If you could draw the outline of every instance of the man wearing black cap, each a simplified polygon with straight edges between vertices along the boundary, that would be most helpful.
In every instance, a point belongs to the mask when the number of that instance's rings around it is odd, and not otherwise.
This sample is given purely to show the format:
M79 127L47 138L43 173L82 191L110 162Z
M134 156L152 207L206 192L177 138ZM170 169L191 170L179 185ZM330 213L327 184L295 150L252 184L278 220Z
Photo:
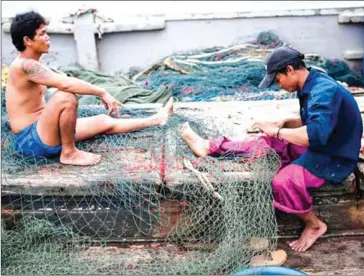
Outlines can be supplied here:
M186 122L182 129L182 136L187 143L197 156L220 156L227 153L240 154L249 154L259 144L268 149L274 149L281 158L281 166L272 182L274 200L273 205L279 210L299 216L304 221L306 226L299 239L290 243L291 248L296 251L304 252L313 245L315 241L327 231L327 225L316 217L312 211L312 199L307 188L317 188L321 186L327 181L334 183L340 183L353 172L357 164L363 130L361 115L357 104L351 93L330 77L313 69L307 69L303 60L304 56L299 52L290 48L282 47L275 50L268 58L266 65L267 73L258 87L265 88L274 83L288 92L297 92L300 108L300 117L276 122L257 122L251 127L260 129L264 134L255 140L250 139L246 141L232 141L225 137L218 139L204 139L196 134Z

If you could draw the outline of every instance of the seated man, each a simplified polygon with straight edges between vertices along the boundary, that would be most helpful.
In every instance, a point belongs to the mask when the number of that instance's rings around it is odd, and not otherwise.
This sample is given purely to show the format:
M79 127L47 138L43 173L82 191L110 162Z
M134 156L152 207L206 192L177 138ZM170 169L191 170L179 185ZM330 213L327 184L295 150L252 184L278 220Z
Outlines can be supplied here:
M12 132L16 135L15 144L16 150L25 155L33 155L41 157L48 157L60 154L60 162L64 164L79 165L94 165L100 161L100 155L86 152L77 149L74 142L84 140L99 134L119 134L138 130L152 126L160 126L165 124L173 111L173 98L156 114L148 118L132 119L120 119L107 116L115 112L119 117L119 109L123 105L114 99L106 90L81 80L54 73L39 62L41 55L49 51L50 43L46 30L46 20L39 14L34 11L16 15L11 25L11 35L13 44L20 53L9 67L9 73L6 91L6 107ZM104 114L92 117L77 119L77 94L98 96L108 111L108 115ZM46 86L58 88L58 91L53 94L48 103L45 102L45 96Z
M316 217L312 211L312 199L307 188L317 188L324 184L326 180L337 184L349 176L357 165L363 129L361 115L357 104L351 93L330 77L313 69L306 69L303 59L303 55L291 48L282 47L275 50L269 57L267 61L267 74L261 83L259 87L269 87L275 80L278 86L290 92L297 91L300 107L300 118L286 120L279 122L257 122L251 127L260 129L264 134L255 139L248 139L244 141L232 141L226 138L206 140L196 134L186 122L182 129L182 136L197 157L218 156L231 152L236 154L248 153L257 148L258 143L267 149L271 148L275 150L281 158L281 166L274 178L272 183L274 200L273 205L281 211L298 215L305 223L305 228L299 239L290 243L292 249L300 252L304 252L313 245L315 241L327 231L327 225Z

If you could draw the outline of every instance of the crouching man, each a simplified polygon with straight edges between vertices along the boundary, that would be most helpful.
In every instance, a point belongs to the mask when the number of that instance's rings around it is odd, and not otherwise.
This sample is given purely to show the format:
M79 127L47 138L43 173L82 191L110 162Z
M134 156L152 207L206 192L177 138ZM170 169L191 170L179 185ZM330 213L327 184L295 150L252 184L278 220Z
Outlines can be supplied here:
M197 156L219 156L231 153L235 154L248 153L262 144L267 149L274 149L281 158L281 165L272 182L274 199L273 204L279 210L296 215L304 221L305 228L299 239L290 243L291 248L296 251L304 252L312 246L327 230L327 225L318 218L312 211L312 199L307 189L320 187L327 181L334 183L339 183L349 176L357 165L363 130L361 115L357 104L351 93L330 77L313 69L307 69L303 60L303 55L294 49L282 47L275 50L269 57L267 61L267 74L260 84L261 88L270 86L274 81L280 87L291 93L297 91L300 108L300 117L277 122L257 122L251 127L260 129L264 134L256 139L248 139L244 141L232 141L225 137L218 139L204 139L196 134L186 122L182 129L182 136L187 143Z

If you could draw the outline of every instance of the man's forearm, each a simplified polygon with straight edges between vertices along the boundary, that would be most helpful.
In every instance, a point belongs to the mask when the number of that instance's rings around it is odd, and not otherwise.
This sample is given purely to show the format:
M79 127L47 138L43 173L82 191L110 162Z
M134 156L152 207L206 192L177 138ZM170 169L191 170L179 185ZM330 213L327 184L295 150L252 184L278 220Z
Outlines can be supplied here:
M106 92L106 90L82 80L76 78L70 77L66 77L65 81L64 82L64 86L62 89L63 91L77 94L86 95L92 95L100 97L104 95Z
M282 127L287 128L288 128L292 129L301 127L302 125L302 123L301 118L289 118L291 119L286 119L284 122L284 126Z
M301 126L303 127L295 128L282 128L280 129L278 138L284 139L285 140L293 144L301 146L305 146L308 147L309 145L309 140L307 132L307 127L305 126Z

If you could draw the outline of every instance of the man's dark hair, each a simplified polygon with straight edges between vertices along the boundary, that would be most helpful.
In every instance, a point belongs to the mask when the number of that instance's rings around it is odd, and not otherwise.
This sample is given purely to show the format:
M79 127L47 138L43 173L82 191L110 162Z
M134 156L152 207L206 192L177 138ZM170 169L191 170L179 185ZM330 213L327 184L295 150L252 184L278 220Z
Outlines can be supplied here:
M33 39L36 33L36 31L42 24L46 25L47 23L45 18L38 13L34 11L30 11L22 14L17 14L13 20L10 28L10 32L13 44L16 48L20 52L24 51L26 47L25 47L23 39L24 37L28 37L31 39Z
M293 68L293 69L297 70L306 68L306 65L302 58L304 57L303 55L301 59L301 57L296 59L293 61L285 65L277 70L276 73L280 73L287 74L288 70L287 66L288 67L290 64Z

